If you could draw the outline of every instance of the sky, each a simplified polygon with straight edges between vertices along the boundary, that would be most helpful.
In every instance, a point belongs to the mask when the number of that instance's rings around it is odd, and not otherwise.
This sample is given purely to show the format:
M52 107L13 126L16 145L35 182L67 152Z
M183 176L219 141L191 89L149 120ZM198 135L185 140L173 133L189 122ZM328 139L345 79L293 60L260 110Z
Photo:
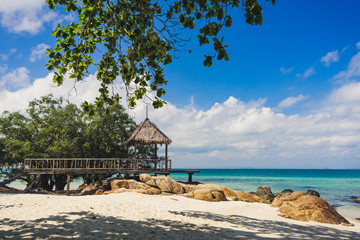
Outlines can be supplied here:
M163 130L173 141L169 149L174 168L333 168L337 169L360 168L360 13L360 1L354 0L336 1L332 0L320 1L300 0L284 1L278 0L274 7L270 2L259 0L263 7L263 24L259 26L246 25L241 8L232 10L233 26L222 31L231 61L214 61L212 67L203 67L204 54L211 55L211 47L199 47L195 32L184 31L183 37L189 40L173 63L165 67L165 76L168 81L165 98L167 105L159 110L150 109L149 118ZM57 24L68 24L76 20L76 16L59 11L49 11L44 0L0 0L0 111L24 111L30 100L52 93L57 97L62 96L77 104L95 99L99 85L93 73L76 86L75 92L73 80L67 80L61 88L52 83L53 74L46 69L47 58L44 54L47 48L55 46L55 38L50 34ZM140 102L137 108L128 112L138 124L145 118L145 106ZM124 94L120 78L113 86L114 91Z

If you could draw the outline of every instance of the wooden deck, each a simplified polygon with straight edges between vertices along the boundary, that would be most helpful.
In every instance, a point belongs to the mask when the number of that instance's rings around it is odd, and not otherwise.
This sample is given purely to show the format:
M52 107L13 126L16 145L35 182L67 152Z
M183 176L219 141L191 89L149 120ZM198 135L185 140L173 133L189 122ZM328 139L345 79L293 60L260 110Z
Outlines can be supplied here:
M36 175L47 174L67 174L67 192L69 195L70 175L75 174L98 174L103 173L116 174L137 175L144 173L159 175L168 175L172 173L188 173L188 182L192 183L192 174L201 172L198 170L178 170L172 171L171 166L171 160L167 159L142 159L120 158L28 158L24 160L24 174L32 174Z
M70 173L74 174L76 173L80 174L103 173L135 174L144 173L165 174L169 174L171 171L171 160L167 159L142 159L120 158L28 158L24 160L24 172L28 174L66 174Z

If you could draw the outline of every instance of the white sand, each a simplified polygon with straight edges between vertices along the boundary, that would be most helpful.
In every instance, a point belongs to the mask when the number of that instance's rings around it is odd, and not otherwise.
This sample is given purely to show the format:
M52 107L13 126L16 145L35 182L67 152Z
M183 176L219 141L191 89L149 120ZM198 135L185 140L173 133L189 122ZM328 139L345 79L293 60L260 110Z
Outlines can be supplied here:
M6 193L0 194L0 239L21 239L25 238L36 239L62 239L66 238L89 239L337 239L360 239L360 220L349 219L355 226L350 227L338 225L304 222L287 219L278 216L277 209L265 204L238 202L207 202L174 195L167 196L161 195L153 196L127 192L118 194L94 196L68 196L33 194L16 194Z

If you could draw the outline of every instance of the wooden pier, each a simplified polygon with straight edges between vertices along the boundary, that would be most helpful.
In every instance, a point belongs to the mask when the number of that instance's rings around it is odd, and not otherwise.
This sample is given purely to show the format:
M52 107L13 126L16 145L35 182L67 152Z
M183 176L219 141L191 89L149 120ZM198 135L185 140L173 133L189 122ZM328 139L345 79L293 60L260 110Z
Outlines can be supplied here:
M24 172L28 174L59 174L76 173L81 174L104 173L133 174L144 173L167 174L171 171L171 159L142 159L120 158L28 158L24 160Z
M188 173L188 182L192 183L192 174L201 172L198 170L171 170L171 159L141 159L119 158L28 158L24 160L24 174L31 174L35 175L48 174L67 174L67 191L69 194L70 179L70 175L75 174L99 174L103 173L132 175L137 176L143 173L168 176L172 173Z

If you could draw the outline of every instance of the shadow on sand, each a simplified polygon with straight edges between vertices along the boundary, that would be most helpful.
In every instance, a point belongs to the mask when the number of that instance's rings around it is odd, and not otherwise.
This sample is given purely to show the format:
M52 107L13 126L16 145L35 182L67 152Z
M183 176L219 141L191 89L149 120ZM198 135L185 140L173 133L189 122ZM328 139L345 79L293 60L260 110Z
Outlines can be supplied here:
M348 231L342 231L327 227L315 225L313 226L304 226L277 221L261 220L235 215L228 216L204 212L192 211L179 212L175 211L169 211L175 215L182 215L193 218L208 219L217 222L225 222L235 228L225 228L210 226L202 224L196 225L195 224L169 220L147 219L140 221L125 220L120 218L102 216L91 212L62 212L55 216L27 221L4 219L0 219L0 239L65 239L69 238L80 239L248 239L273 239L269 234L275 234L274 239L335 239L349 240L352 239L360 239L360 234L351 231L351 226Z

